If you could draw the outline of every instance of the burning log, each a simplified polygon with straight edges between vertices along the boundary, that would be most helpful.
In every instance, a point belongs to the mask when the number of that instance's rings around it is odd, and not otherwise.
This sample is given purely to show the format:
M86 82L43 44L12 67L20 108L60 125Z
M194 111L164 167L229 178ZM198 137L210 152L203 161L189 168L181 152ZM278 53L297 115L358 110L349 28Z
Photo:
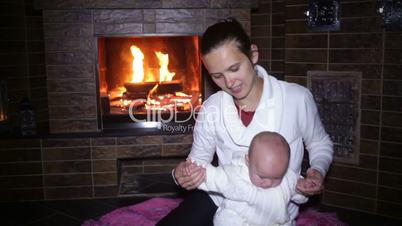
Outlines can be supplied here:
M159 83L157 82L151 82L131 83L125 83L124 85L127 91L128 95L132 95L136 96L137 94L141 96L145 94L146 97L147 95L151 89L155 87L155 85L158 85L157 90L156 88L155 94L174 94L175 92L179 92L183 90L183 85L181 81L179 80L175 80L171 81L168 81Z
M125 87L127 92L130 93L143 93L147 94L157 83L158 82L146 82L134 83L128 82L130 83L125 83L124 86Z

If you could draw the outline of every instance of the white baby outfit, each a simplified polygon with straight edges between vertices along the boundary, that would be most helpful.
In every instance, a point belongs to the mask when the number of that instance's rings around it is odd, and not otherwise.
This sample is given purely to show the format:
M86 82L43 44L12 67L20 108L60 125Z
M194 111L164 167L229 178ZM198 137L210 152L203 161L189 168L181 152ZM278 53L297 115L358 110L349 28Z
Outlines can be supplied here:
M288 213L288 205L291 200L299 204L307 201L306 197L295 192L297 180L300 176L293 171L289 169L286 173L280 185L266 189L258 187L252 184L249 176L249 172L244 159L245 152L240 151L233 153L233 159L231 164L224 165L219 167L215 167L211 165L206 166L206 181L199 186L200 189L210 192L222 194L225 198L219 207L214 217L214 226L261 226L284 225L291 225L292 221Z

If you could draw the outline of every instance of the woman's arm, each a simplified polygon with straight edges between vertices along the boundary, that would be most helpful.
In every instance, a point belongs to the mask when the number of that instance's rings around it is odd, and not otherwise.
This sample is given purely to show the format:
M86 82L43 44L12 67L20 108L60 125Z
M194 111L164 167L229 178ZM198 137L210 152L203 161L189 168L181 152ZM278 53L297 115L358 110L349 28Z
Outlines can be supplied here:
M216 147L215 134L215 128L214 124L216 119L217 112L217 108L212 105L210 100L208 100L201 106L200 110L196 119L196 123L193 132L193 142L191 150L189 157L199 163L204 165L208 164L212 161L215 151ZM188 159L187 161L180 162L172 172L173 177L176 183L185 189L190 190L197 188L205 179L205 169L192 163Z
M220 114L218 107L216 105L212 105L211 102L217 101L208 99L202 106L199 111L196 120L195 126L193 132L193 142L191 150L189 154L189 158L195 161L200 164L206 165L212 162L216 149L216 130L215 125L218 119L218 115Z
M303 140L306 148L309 153L310 170L308 169L305 181L313 182L310 184L302 184L297 187L299 191L306 195L312 195L320 193L323 188L323 180L333 159L333 144L325 130L318 113L317 107L310 91L306 89L304 97L304 109L301 109L299 113L299 121L301 126L301 130L303 134Z

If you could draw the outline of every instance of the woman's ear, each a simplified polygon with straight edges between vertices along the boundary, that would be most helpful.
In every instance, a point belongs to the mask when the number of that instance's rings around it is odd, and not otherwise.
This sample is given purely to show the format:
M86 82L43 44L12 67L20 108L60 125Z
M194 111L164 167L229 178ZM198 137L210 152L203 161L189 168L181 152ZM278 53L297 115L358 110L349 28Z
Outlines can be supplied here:
M251 46L250 51L251 51L250 55L250 59L252 63L253 64L255 64L253 65L257 64L259 56L258 49L257 45L253 44L251 44Z

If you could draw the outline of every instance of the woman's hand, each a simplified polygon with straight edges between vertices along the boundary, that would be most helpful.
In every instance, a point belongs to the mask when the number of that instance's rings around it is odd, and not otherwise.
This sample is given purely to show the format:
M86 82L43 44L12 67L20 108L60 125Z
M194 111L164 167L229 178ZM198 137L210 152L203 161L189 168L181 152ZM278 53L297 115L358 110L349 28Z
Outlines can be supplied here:
M180 185L182 187L187 190L191 190L196 188L205 180L206 172L205 168L204 168L193 163L188 159L187 160L182 162L175 168L174 172L174 176L176 180Z
M321 174L320 172L315 169L311 168L308 168L306 178L298 180L296 188L298 192L306 196L310 196L314 195L319 194L321 193L324 187L323 186L323 182L324 178Z

